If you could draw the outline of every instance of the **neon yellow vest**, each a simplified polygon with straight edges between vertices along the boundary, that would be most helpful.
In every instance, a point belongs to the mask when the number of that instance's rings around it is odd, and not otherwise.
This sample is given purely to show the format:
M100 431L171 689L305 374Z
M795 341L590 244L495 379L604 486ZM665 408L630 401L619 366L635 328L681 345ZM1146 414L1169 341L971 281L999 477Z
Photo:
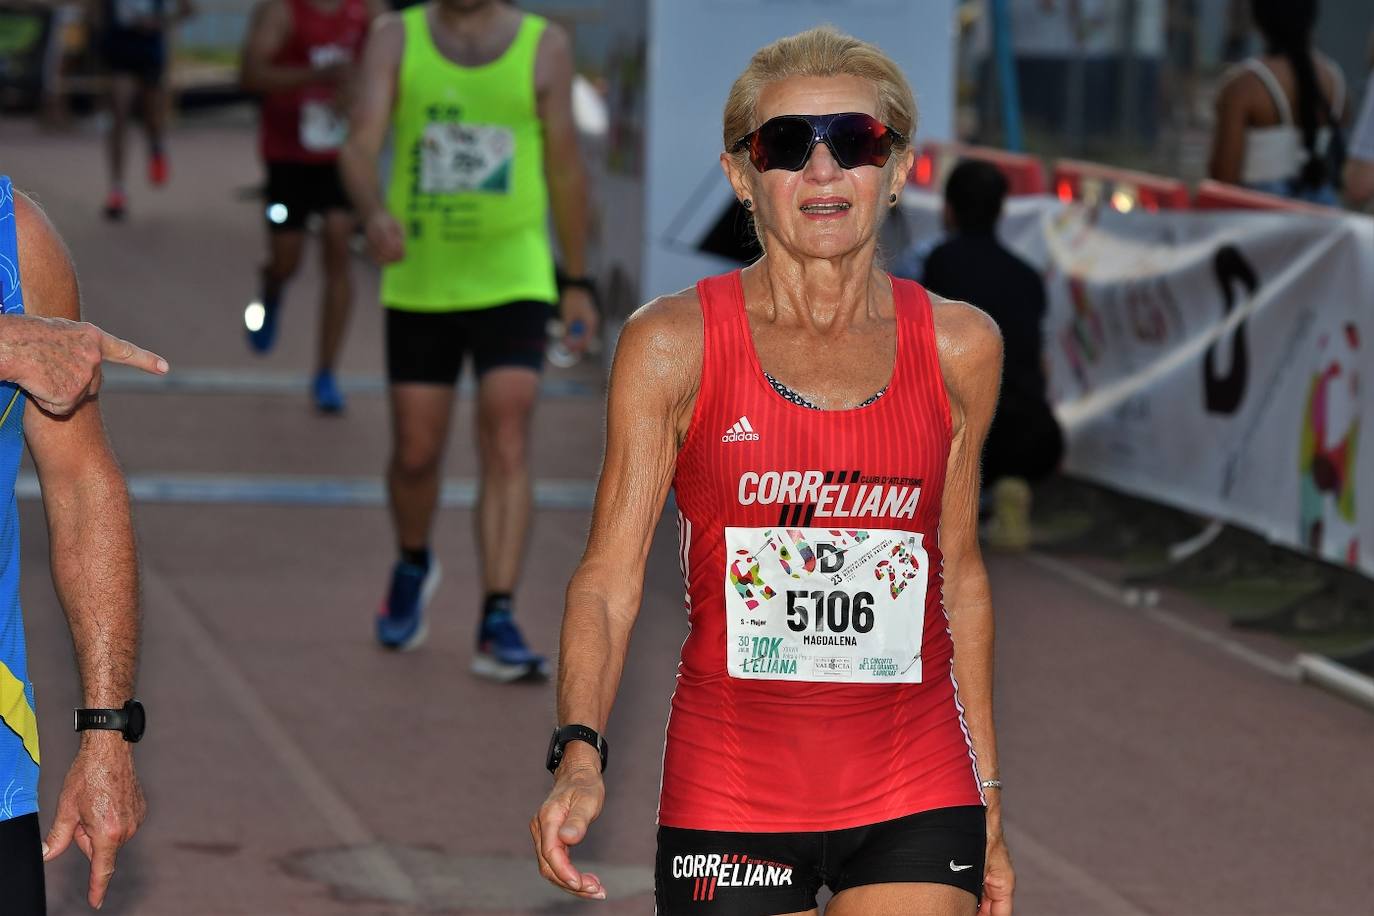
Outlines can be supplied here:
M520 300L557 301L548 225L548 194L543 171L543 133L537 110L534 73L537 48L547 21L526 13L514 41L501 58L481 67L462 67L443 57L433 41L426 17L429 3L404 10L405 45L398 78L393 127L393 162L386 203L405 233L405 257L383 269L381 299L387 307L408 311L439 312L480 309Z

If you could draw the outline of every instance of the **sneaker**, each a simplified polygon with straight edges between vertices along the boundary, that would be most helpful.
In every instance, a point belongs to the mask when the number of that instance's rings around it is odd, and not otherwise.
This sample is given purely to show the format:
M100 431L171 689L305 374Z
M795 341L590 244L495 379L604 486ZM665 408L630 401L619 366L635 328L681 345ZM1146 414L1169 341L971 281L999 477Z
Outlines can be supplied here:
M103 214L107 220L114 221L123 220L126 214L126 197L122 191L113 190L108 193L103 209Z
M390 591L377 619L376 634L378 642L386 648L401 651L408 651L420 647L427 635L427 625L424 615L424 610L438 586L441 576L440 564L432 559L428 567L399 561L394 568Z
M1028 483L1020 478L1005 477L994 482L992 496L993 516L987 530L988 545L996 550L1012 552L1024 551L1029 548L1032 538L1030 515L1032 496Z
M508 611L497 611L485 616L479 630L477 650L470 669L477 676L505 683L523 680L542 680L548 677L546 658L529 650L519 629Z
M169 176L169 164L165 153L158 152L150 155L148 163L148 181L155 186L161 186L166 184Z
M341 414L345 408L345 399L337 385L336 380L332 372L323 369L315 374L312 384L312 393L316 409L320 412L326 414Z
M245 324L249 346L257 354L266 354L273 348L277 334L279 313L281 306L281 293L279 289L275 295L269 295L264 280L260 300L250 303L245 313Z

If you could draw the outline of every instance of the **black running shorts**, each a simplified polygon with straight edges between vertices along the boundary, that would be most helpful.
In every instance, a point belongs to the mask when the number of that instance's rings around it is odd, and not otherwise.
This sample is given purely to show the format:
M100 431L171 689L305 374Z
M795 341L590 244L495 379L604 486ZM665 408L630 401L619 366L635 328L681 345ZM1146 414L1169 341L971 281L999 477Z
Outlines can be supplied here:
M0 822L0 911L9 916L43 916L46 912L42 843L37 814L29 814Z
M148 32L131 29L111 28L104 33L101 40L101 50L104 63L110 72L132 75L148 86L160 85L165 74L167 56L165 36L159 32Z
M308 163L277 161L270 161L266 163L267 181L264 215L270 230L274 232L303 231L308 217L312 213L324 213L332 210L351 211L351 204L343 185L338 167L335 163Z
M875 884L917 882L953 885L981 898L986 839L985 810L981 805L936 809L869 826L824 832L767 833L718 832L659 827L655 875L655 892L659 916L761 916L805 911L817 907L817 893L824 884L837 894L849 888Z
M471 352L477 377L497 367L522 367L540 371L543 365L548 320L552 313L552 305L543 302L519 301L484 309L432 313L386 308L386 341L389 382L456 385L467 355Z

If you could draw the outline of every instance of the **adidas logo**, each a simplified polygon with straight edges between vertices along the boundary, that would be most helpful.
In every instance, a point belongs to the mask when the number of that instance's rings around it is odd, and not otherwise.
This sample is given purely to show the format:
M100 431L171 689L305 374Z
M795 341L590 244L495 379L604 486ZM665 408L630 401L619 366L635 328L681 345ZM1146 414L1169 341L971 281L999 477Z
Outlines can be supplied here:
M743 416L722 436L722 443L753 441L758 441L760 436L752 427L747 417Z

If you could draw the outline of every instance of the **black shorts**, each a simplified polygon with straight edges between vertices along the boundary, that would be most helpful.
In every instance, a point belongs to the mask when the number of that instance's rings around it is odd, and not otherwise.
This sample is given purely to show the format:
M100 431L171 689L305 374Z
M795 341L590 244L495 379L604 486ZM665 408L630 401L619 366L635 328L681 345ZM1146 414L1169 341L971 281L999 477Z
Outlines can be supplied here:
M8 916L43 916L46 912L42 843L37 814L30 814L0 822L0 897L3 901L0 910Z
M163 80L166 68L166 38L161 32L145 32L132 29L113 28L106 31L101 42L102 55L105 65L111 72L132 75L147 85L159 85Z
M309 163L270 161L266 163L267 175L266 198L264 212L269 230L274 232L289 231L303 231L308 217L311 213L323 213L333 210L351 211L351 204L343 185L337 163Z
M476 375L480 377L491 369L501 367L525 367L539 372L543 365L548 321L553 307L545 302L518 301L484 309L432 313L386 308L386 341L388 378L391 383L457 384L467 353L472 354Z
M822 832L765 833L718 832L659 827L655 875L655 893L659 916L702 914L713 916L761 916L811 910L817 906L817 893L824 884L837 894L849 888L884 883L922 882L952 885L981 898L986 838L985 811L982 806L962 806L927 811L869 826Z

